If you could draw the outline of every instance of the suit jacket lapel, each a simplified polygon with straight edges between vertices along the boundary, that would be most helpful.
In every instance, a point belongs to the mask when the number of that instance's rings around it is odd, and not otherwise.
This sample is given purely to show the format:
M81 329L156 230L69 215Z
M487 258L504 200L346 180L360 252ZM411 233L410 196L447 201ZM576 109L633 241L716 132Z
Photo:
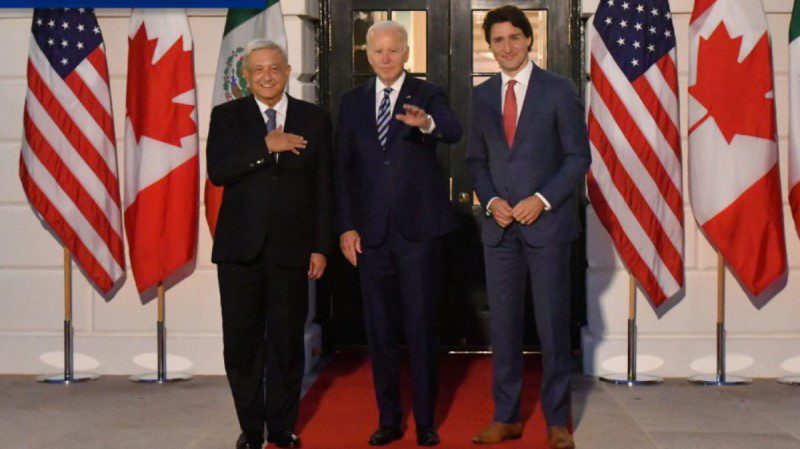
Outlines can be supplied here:
M267 131L265 119L260 110L253 95L249 95L250 99L245 104L248 106L243 110L244 120L250 125L244 128L258 130L262 136L266 135Z
M376 107L376 99L375 86L376 80L374 77L365 83L361 98L363 102L361 109L365 114L365 119L363 123L365 123L367 135L374 141L376 147L379 147L377 130Z
M413 78L410 74L406 73L406 77L398 95L390 121L387 136L387 142L386 146L387 150L391 147L397 136L408 126L394 118L398 114L404 113L403 104L413 104L411 101L419 86L420 80Z
M287 94L287 105L286 116L284 124L284 132L297 134L300 135L299 129L300 127L299 125L300 121L298 116L298 112L296 112L297 104L297 100Z
M502 121L502 79L499 72L488 81L491 83L489 103L490 107L490 114L492 122L493 123L502 139L503 143L507 146L505 133Z
M542 92L541 85L543 81L539 68L531 62L533 66L528 84L522 109L518 118L515 136L511 149L514 150L524 141L530 137L528 135L531 130L532 125L535 121L537 112L541 102L539 100Z

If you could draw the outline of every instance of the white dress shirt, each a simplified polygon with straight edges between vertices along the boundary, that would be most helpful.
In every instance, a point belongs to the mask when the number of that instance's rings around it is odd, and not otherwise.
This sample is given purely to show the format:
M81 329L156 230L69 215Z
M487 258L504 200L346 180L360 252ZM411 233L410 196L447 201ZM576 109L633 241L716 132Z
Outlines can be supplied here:
M390 113L393 113L401 88L406 77L406 73L404 70L398 79L390 86L386 85L376 76L375 91L376 102L375 107L375 116L377 121L379 113L380 105L384 96L384 88L389 87L393 88L389 95L390 102L389 109ZM432 117L430 117L431 125L425 129L420 128L420 131L425 134L429 134L433 132L435 128L435 124Z
M275 127L277 128L285 125L286 116L288 104L288 98L285 92L282 95L280 100L272 107L276 112L276 122ZM265 123L266 123L268 119L266 113L266 112L270 107L255 97L254 97L261 113L261 116ZM279 153L274 153L270 151L269 153L275 155L275 161L277 162L280 155Z
M508 84L511 79L515 80L514 90L517 106L517 111L516 118L518 123L522 110L531 76L533 69L532 61L528 60L526 66L519 71L514 77L510 76L501 70L501 90L500 94L501 106L501 111L504 111L506 90L508 89ZM544 210L551 210L550 204L541 193L537 192L534 194L541 199L544 204ZM487 202L486 209L487 214L489 214L489 208L491 204L497 197L493 197Z

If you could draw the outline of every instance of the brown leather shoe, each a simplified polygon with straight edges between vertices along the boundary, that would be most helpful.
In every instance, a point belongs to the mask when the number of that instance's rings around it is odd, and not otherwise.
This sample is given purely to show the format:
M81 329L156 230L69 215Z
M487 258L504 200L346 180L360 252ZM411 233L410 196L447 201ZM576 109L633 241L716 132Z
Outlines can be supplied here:
M509 423L495 422L481 433L473 437L472 442L476 444L492 444L501 442L508 439L518 439L522 436L523 426L521 423Z
M548 439L550 447L554 449L574 449L575 446L573 438L566 427L560 426L552 426L548 428Z

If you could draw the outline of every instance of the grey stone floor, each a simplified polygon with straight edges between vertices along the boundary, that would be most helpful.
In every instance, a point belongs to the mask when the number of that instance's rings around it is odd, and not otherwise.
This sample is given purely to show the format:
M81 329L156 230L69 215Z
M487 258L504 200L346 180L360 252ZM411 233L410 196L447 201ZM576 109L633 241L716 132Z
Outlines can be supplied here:
M236 421L226 381L223 377L198 377L189 382L164 386L131 384L125 377L107 376L91 383L69 386L36 384L29 376L0 376L0 449L230 449L236 436ZM750 386L721 388L698 387L679 379L669 380L662 385L632 389L605 384L590 378L575 375L573 405L576 428L576 441L579 449L707 449L800 449L800 387L785 386L770 380L759 380ZM306 389L313 381L315 376L306 376Z

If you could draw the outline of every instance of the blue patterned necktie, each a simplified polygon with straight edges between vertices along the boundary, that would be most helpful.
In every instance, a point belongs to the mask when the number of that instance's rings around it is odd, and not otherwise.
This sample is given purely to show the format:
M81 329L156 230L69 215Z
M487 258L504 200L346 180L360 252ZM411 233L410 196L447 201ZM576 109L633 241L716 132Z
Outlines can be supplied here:
M274 130L278 126L276 125L277 121L276 110L269 107L265 112L267 118L266 127L268 133ZM278 160L278 153L274 153L274 157L276 163Z
M273 131L276 127L277 118L276 115L276 110L271 108L270 108L265 111L267 118L266 127L267 125L267 132L269 132Z
M377 125L378 137L381 148L381 150L385 150L387 141L388 129L390 118L390 95L393 89L390 87L383 88L384 95L379 107L377 119Z

